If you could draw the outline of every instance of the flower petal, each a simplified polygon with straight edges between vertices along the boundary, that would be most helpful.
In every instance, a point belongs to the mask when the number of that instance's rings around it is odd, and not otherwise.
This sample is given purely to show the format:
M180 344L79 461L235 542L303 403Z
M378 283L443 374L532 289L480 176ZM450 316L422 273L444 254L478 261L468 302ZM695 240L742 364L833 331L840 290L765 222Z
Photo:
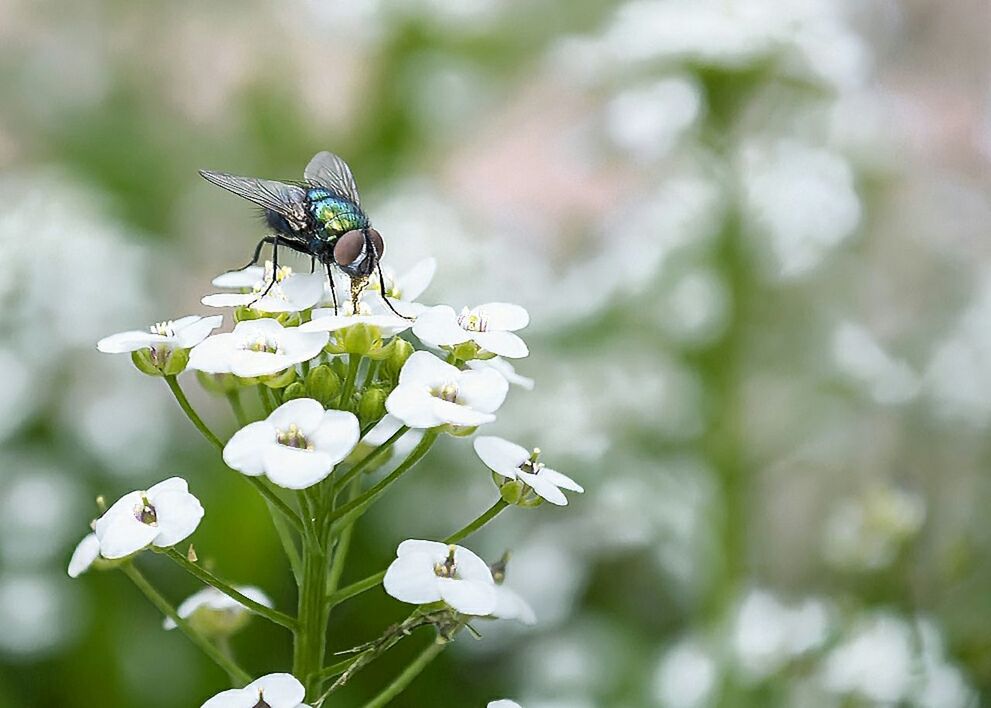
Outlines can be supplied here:
M471 369L476 370L481 370L491 368L499 373L511 384L517 385L527 390L533 390L534 386L534 379L517 374L512 364L505 360L499 357L495 357L487 360L472 360L467 362L467 366Z
M99 340L96 347L102 353L126 353L145 348L149 348L156 345L169 344L171 339L165 336L151 333L147 331L135 330L114 334Z
M227 288L244 288L251 289L263 282L265 275L265 270L263 266L250 266L241 270L231 271L226 272L214 278L211 283L214 287Z
M469 371L461 372L457 382L459 393L459 400L476 410L488 413L493 413L502 405L508 392L509 383L493 369L478 371Z
M409 302L419 298L431 282L436 272L437 262L435 258L428 257L416 263L397 280L402 300Z
M428 309L419 315L413 327L413 333L424 342L436 346L452 345L467 341L471 338L471 333L462 328L458 323L458 319L454 309L446 305L441 305Z
M305 489L328 477L335 463L328 454L315 450L311 451L275 444L267 447L263 452L263 460L266 476L276 485L289 489Z
M274 673L262 677L247 685L244 690L250 691L256 698L260 694L261 698L272 708L296 708L301 703L305 696L305 690L301 683L292 674L282 673Z
M520 306L513 304L496 302L481 305L474 308L471 312L480 316L486 323L488 331L514 331L524 328L529 324L530 318L527 310Z
M94 524L94 530L98 536L102 536L104 530L116 520L119 516L129 516L133 517L135 507L142 503L142 493L139 491L134 491L125 495L116 501Z
M181 477L174 476L154 485L147 490L147 495L153 504L158 494L165 491L177 491L188 492L188 484L186 480Z
M315 449L326 454L332 459L334 464L344 459L356 446L360 437L360 424L355 414L345 411L329 410L324 412L320 424L313 432L308 434L310 442L314 445Z
M276 444L276 428L269 422L265 420L251 423L235 433L224 447L223 454L223 460L229 467L250 476L259 476L265 472L264 463L264 451L267 447Z
M492 436L479 436L473 442L473 446L477 455L488 468L501 475L511 479L515 478L521 464L530 458L530 453L521 446L498 437Z
M246 350L234 350L228 358L230 372L240 377L249 378L277 373L285 370L295 363L291 358L283 354Z
M235 351L238 340L233 333L222 333L209 336L190 351L189 361L186 367L208 373L229 373L231 369L231 354Z
M552 469L544 467L540 470L539 475L543 477L559 488L581 493L585 492L583 487L569 477Z
M202 704L201 708L252 708L256 704L251 703L251 694L244 689L228 689L212 697ZM257 693L256 692L253 699L257 700Z
M434 560L430 555L423 553L410 553L398 558L391 563L387 570L383 580L383 587L388 594L398 600L414 604L420 604L437 601L441 598L434 569Z
M83 538L74 550L69 563L67 571L70 577L75 578L85 572L100 555L100 543L95 533L90 533Z
M100 552L103 557L110 559L124 558L143 549L149 545L158 533L158 528L141 522L131 513L115 515L111 520L102 530L96 532L100 542Z
M412 428L430 428L443 424L445 421L437 416L433 409L434 398L422 386L401 384L389 394L384 405L389 414L400 420L403 424Z
M436 583L441 597L446 603L459 612L472 615L489 615L495 608L496 604L495 585L471 580L436 577Z
M462 579L474 581L492 585L494 582L488 565L480 557L470 550L461 546L455 546L455 562L457 569L457 573Z
M524 598L514 591L504 585L496 587L496 606L492 613L493 617L510 620L516 620L525 625L534 625L536 621L536 616L532 608Z
M211 332L222 324L223 320L223 315L216 315L202 318L195 316L195 320L180 326L178 321L175 323L176 327L176 336L177 346L182 349L189 349L195 346L204 340Z
M430 555L434 562L442 562L447 558L449 551L449 545L436 541L413 539L409 539L400 543L397 549L397 557L403 557L407 555L418 554Z
M168 490L160 493L156 496L153 503L156 511L158 526L158 533L153 542L156 547L170 547L185 539L196 530L204 514L204 510L197 498L188 492Z
M276 430L285 430L294 424L298 427L303 434L307 435L318 428L323 420L324 408L318 401L308 398L300 398L291 400L277 407L266 419Z
M529 355L529 350L525 342L517 335L511 332L501 331L487 331L472 334L471 338L484 350L508 358L522 358Z
M519 479L523 480L529 486L541 497L553 504L560 506L565 506L568 502L563 492L548 479L542 477L540 473L536 474L526 473L521 470L518 474Z
M470 407L431 396L433 414L443 422L458 426L473 427L494 421L495 417L492 413L480 412Z
M251 303L257 298L257 294L253 293L217 293L207 295L201 298L200 302L205 306L219 308L246 306Z
M399 384L414 384L429 387L440 385L457 380L461 372L455 367L443 361L431 353L423 351L415 351L407 360L400 372Z

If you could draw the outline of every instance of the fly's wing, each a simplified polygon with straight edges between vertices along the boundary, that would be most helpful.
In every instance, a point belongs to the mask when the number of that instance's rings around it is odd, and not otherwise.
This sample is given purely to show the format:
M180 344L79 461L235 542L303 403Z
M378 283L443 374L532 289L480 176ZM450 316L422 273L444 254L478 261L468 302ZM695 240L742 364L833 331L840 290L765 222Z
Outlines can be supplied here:
M288 220L293 227L303 228L308 220L305 206L306 192L302 187L271 180L238 176L224 173L201 170L200 174L208 181L260 206L275 212Z
M337 155L326 151L316 153L305 169L304 178L307 182L330 189L338 195L346 198L356 205L360 207L360 197L355 180L347 163Z

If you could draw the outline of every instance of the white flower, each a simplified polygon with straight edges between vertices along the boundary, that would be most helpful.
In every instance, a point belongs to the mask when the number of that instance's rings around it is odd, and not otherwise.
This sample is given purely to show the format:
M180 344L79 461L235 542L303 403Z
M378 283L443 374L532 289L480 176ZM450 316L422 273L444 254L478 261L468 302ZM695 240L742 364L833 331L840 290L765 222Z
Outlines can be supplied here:
M537 623L536 616L530 604L520 595L503 584L498 584L496 588L496 605L494 610L490 613L492 617L499 619L516 620L529 627Z
M276 319L264 318L239 322L232 332L213 335L192 349L187 367L214 374L228 373L247 378L278 373L296 364L317 357L330 336L323 332L304 332L296 328L284 328Z
M360 432L358 419L350 411L324 410L320 402L304 398L287 401L264 420L251 423L235 433L224 448L223 459L232 468L250 476L266 475L275 484L288 489L304 489L326 478L335 465L351 452L359 440Z
M386 592L396 599L413 604L423 604L442 600L458 612L473 615L489 615L496 609L496 587L489 568L484 561L468 549L459 546L421 540L406 540L400 544L397 550L397 557L388 568L383 583Z
M186 619L203 616L205 621L217 627L222 626L226 629L231 630L238 628L251 611L233 598L213 587L207 587L184 600L177 608L177 613L181 618ZM237 586L237 590L249 598L267 607L272 607L272 600L258 588L250 586ZM174 629L177 625L171 617L166 617L163 623L164 630Z
M386 410L411 428L429 428L445 424L473 427L495 420L493 412L501 406L508 391L508 382L494 370L462 371L427 352L418 351L412 354L402 368L397 386L386 400Z
M519 479L534 490L539 496L554 504L563 506L568 503L561 489L582 493L583 488L567 476L546 467L542 463L533 461L539 450L534 450L535 456L522 447L498 437L492 436L481 436L474 440L474 449L483 463L496 473L510 479Z
M522 706L514 701L507 699L499 699L501 700L492 701L487 704L487 708L522 708Z
M243 688L226 690L207 700L200 708L307 708L302 702L305 696L305 688L294 676L284 673L276 673L261 677Z
M516 373L515 368L511 363L500 357L494 357L490 359L474 359L466 362L467 366L474 370L492 369L498 372L506 379L509 384L516 385L526 390L533 390L534 386L534 380Z
M482 349L504 357L519 358L527 356L529 352L526 343L514 332L529 325L529 315L525 309L519 306L505 303L490 303L470 309L464 308L459 315L450 306L442 305L430 308L419 315L413 327L414 334L424 342L434 346L447 346L473 341Z
M416 316L424 310L424 306L414 302L428 287L434 276L436 269L436 259L429 257L419 261L406 272L398 276L390 267L382 266L386 287L385 297L395 310L406 316ZM390 311L388 307L383 301L380 294L380 284L377 278L371 278L362 296L362 302L368 304L374 311L383 313Z
M166 321L153 325L146 331L140 330L117 333L101 339L97 344L98 350L105 353L125 353L147 348L151 350L154 359L158 359L178 349L189 349L199 344L215 329L221 325L223 319L220 315L205 317L191 315L172 321Z
M135 491L126 495L113 504L94 525L95 534L99 540L100 554L107 559L123 558L151 545L164 548L173 546L189 536L197 527L205 512L199 501L188 492L187 482L180 477L173 477L157 484L145 491Z
M335 332L357 324L365 324L379 329L383 338L387 338L406 330L412 325L411 321L387 311L383 312L379 311L365 301L360 301L357 314L350 312L352 306L350 302L340 306L337 315L332 308L318 308L313 310L311 321L300 326L300 330L306 332Z
M256 266L223 274L212 280L214 286L241 289L241 293L223 293L208 295L202 298L201 303L213 307L230 307L249 306L254 310L262 312L296 312L311 308L321 300L324 292L326 275L321 271L308 274L294 273L289 266L281 266L274 273L272 263L267 261L264 268Z
M100 542L95 533L90 533L82 539L75 549L72 555L69 563L67 572L70 577L75 578L88 570L100 555Z

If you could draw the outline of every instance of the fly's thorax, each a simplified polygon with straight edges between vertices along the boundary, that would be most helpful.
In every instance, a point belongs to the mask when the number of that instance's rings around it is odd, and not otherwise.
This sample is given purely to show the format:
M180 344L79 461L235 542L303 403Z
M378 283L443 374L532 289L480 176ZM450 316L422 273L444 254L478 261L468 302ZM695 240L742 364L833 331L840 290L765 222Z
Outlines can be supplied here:
M368 218L360 208L348 200L337 197L322 190L311 190L310 213L326 236L330 238L336 237L350 230L366 228L369 224Z

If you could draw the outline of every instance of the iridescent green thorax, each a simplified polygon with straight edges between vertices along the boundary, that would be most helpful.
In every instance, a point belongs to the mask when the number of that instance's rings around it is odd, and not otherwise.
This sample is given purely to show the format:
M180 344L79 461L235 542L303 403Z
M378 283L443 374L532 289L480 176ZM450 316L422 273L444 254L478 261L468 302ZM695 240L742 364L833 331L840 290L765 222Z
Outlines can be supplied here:
M313 217L322 227L328 237L338 236L350 230L363 229L369 227L369 219L359 207L348 200L339 197L324 189L309 189L308 196L310 203L310 211Z

